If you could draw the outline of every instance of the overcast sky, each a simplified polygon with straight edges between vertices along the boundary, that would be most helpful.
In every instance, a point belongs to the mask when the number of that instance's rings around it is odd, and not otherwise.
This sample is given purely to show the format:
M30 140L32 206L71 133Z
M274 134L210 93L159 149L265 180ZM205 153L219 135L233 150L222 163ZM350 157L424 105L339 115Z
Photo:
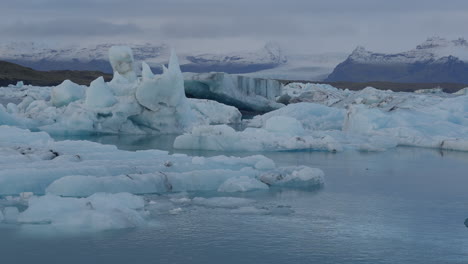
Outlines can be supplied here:
M165 1L145 0L0 0L0 41L38 41L65 44L73 43L82 44L101 42L141 42L166 43L180 50L189 51L219 52L239 50L250 50L259 48L269 41L278 42L286 51L299 53L350 52L359 44L373 51L396 52L411 49L431 35L449 38L468 37L468 0L328 0L324 1L310 0L173 0Z

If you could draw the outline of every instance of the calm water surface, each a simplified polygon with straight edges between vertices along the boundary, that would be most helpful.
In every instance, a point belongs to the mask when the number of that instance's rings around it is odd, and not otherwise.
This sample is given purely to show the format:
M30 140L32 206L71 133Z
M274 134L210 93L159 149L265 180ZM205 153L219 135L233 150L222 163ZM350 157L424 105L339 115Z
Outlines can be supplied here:
M384 263L468 263L468 230L463 223L468 216L468 153L456 152L443 152L427 149L400 148L389 151L372 153L347 152L334 154L323 152L286 152L262 153L280 165L305 165L321 168L326 173L326 185L324 189L313 192L290 190L244 193L237 196L255 199L262 206L282 206L290 209L292 213L268 215L250 214L236 214L227 209L195 207L188 208L178 215L162 214L155 217L155 223L148 227L125 230L78 234L62 234L42 232L30 232L23 227L7 225L0 227L0 263L214 263ZM173 137L137 137L99 136L86 139L114 145L129 150L157 148L171 151ZM193 155L211 156L220 154L242 156L255 153L231 153L192 151L176 151ZM189 194L193 196L200 196L205 194Z

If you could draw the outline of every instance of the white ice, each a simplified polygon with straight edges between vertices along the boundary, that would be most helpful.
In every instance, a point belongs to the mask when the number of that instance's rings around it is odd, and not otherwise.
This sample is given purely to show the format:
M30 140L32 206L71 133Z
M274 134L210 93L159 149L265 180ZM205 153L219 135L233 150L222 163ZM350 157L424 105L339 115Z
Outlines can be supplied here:
M64 106L69 104L74 101L75 101L85 98L85 87L74 83L68 80L66 80L59 85L52 88L51 97L51 102L53 106L58 107Z
M349 149L365 151L380 151L398 146L413 146L468 151L468 97L462 93L455 95L443 93L397 93L390 91L382 91L370 88L355 92L338 89L328 85L294 83L285 87L284 94L289 96L290 104L285 107L245 121L247 128L242 131L236 131L226 126L196 126L190 132L175 138L174 147L181 149L198 149L228 151L260 151L309 150L339 151Z
M6 108L0 105L0 124L7 125L12 125L24 128L42 130L50 133L61 134L103 133L120 134L182 133L189 130L196 125L235 123L240 123L241 114L236 108L212 101L186 98L184 90L184 81L175 52L172 53L168 68L160 75L154 75L144 62L141 79L136 77L132 52L128 47L118 46L109 49L109 58L114 70L114 76L111 82L107 82L101 77L93 81L89 87L79 85L66 81L55 87L43 87L23 86L7 87L0 89L0 97L9 102Z
M61 197L49 194L44 196L36 197L31 197L28 202L28 208L17 216L17 222L21 224L50 225L55 228L67 230L78 230L83 229L87 231L99 231L103 230L129 228L141 226L146 224L144 208L145 203L142 197L126 193L109 194L103 193L97 193L85 198L81 198Z
M114 146L95 143L87 141L53 141L46 132L34 132L10 126L0 126L0 196L5 197L16 197L17 205L13 205L0 201L1 218L3 222L35 225L46 224L55 228L99 230L136 227L147 224L147 208L152 206L144 202L140 195L157 194L167 195L191 192L230 193L256 190L265 191L273 187L314 189L323 186L323 172L317 169L302 167L277 167L273 161L260 155L241 158L221 156L209 157L192 157L180 154L169 155L166 151L152 150L131 152L119 150ZM247 204L237 198L202 198L186 200L194 205L229 208L243 206ZM176 207L171 207L172 213L181 213Z

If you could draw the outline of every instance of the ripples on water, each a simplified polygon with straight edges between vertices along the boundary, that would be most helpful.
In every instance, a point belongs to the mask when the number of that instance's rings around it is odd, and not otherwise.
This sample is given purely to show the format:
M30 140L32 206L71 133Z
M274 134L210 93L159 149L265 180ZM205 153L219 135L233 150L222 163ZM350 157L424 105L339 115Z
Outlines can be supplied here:
M280 152L262 153L280 165L306 165L320 168L326 172L326 187L313 193L294 190L282 190L237 194L237 196L255 199L262 206L270 207L283 206L291 209L294 213L265 215L259 214L237 214L227 209L190 206L178 215L162 214L154 216L155 222L148 227L136 229L83 234L64 235L44 232L35 233L16 226L4 226L0 228L0 263L248 263L435 263L468 263L468 230L463 224L468 215L468 153L409 148L398 148L390 151L369 153L357 152L330 153L324 152ZM173 136L140 137L136 136L94 136L86 139L108 144L116 144L120 149L132 150L158 148L172 152ZM230 153L203 151L175 151L192 155L214 156L219 154L242 156L251 155L256 153ZM164 201L167 197L152 197ZM190 194L196 196L210 194Z

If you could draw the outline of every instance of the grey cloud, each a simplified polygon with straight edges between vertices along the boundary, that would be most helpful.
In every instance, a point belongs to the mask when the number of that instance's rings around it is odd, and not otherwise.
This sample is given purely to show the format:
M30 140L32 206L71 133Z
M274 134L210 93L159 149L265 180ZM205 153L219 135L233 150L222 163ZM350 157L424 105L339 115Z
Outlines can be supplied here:
M68 36L80 37L81 36L107 36L118 35L135 34L141 32L141 29L137 26L133 24L115 24L99 20L81 19L59 19L55 20L52 20L36 22L18 22L0 28L0 32L13 36L43 36L47 37Z
M121 39L128 38L138 41L149 41L174 43L193 48L208 49L213 48L250 49L250 43L258 44L269 40L278 41L297 50L301 48L317 52L352 50L358 44L374 50L397 49L402 50L413 47L430 35L438 35L451 38L458 36L467 37L464 27L468 22L468 1L462 0L441 1L437 0L413 1L401 0L223 0L80 0L0 0L3 12L0 18L0 32L4 38L39 38L43 36L56 36L58 41L66 41L78 36L89 37L106 41L113 37Z
M161 25L160 29L163 36L171 38L217 38L228 37L251 36L261 37L264 36L291 36L305 33L302 25L293 22L289 20L273 19L266 17L256 19L243 18L233 19L219 19L216 21L201 19L203 20L187 20L187 19L165 23Z

